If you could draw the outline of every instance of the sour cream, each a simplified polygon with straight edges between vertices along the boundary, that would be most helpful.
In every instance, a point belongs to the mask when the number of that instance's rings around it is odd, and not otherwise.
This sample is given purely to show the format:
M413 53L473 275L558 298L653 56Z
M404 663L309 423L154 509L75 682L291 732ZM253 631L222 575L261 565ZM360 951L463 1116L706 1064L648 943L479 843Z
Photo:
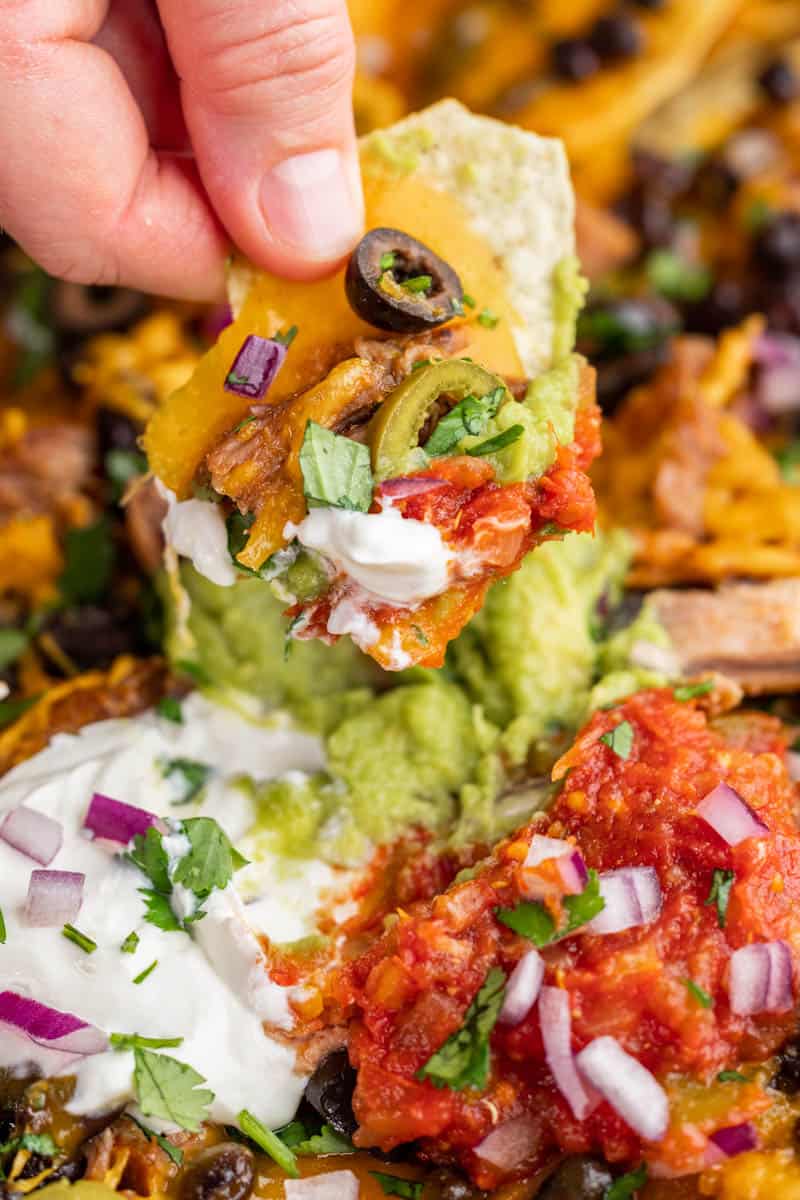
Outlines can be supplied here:
M167 501L168 509L162 523L162 529L167 542L178 554L190 559L198 572L219 586L231 586L236 582L237 574L229 553L227 531L220 508L216 503L195 499L178 502L174 492L157 480L159 494Z
M181 1047L163 1051L198 1070L216 1096L210 1107L210 1119L232 1123L244 1107L273 1129L292 1119L306 1080L296 1069L293 1049L265 1033L262 1021L289 1031L292 1025L291 991L270 979L259 934L280 943L316 932L316 912L346 900L353 878L316 861L293 866L262 851L262 838L252 831L255 815L250 779L264 779L292 770L314 771L324 762L319 740L288 728L264 728L195 694L183 703L183 725L152 715L94 723L74 735L58 734L46 749L14 769L0 783L0 813L22 803L60 822L64 843L49 868L84 872L86 879L82 906L74 924L98 945L89 955L63 937L59 928L32 928L25 922L24 907L33 861L0 841L0 901L7 927L7 943L0 948L0 985L77 1016L105 1031L184 1039ZM223 891L215 890L205 904L207 913L191 934L162 931L144 920L143 874L106 843L92 840L82 825L94 791L175 819L199 815L213 816L245 856L258 855ZM78 1114L99 1114L134 1101L132 1052L110 1051L85 1058L65 1069L78 1080L69 1109ZM197 803L183 804L174 780L164 777L163 762L177 757L207 764L213 771ZM0 1027L0 1066L20 1067L20 1043ZM132 931L140 938L134 953L122 953L121 944ZM167 839L171 854L181 856L180 835ZM26 1058L36 1063L37 1045L25 1043ZM133 981L155 960L158 964L141 984Z
M405 606L418 604L447 590L452 555L435 526L412 519L406 519L395 509L387 508L377 513L364 513L330 507L312 508L301 524L288 526L284 536L295 536L301 544L325 556L343 573L371 595L373 601Z

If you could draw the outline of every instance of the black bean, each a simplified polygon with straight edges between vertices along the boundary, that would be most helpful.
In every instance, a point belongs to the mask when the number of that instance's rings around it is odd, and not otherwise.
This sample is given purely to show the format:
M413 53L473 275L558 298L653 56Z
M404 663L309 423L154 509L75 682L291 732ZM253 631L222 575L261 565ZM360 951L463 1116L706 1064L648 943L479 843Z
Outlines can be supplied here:
M319 1115L341 1136L351 1138L358 1125L352 1108L352 1098L356 1082L356 1073L350 1063L346 1049L334 1050L322 1060L306 1085L305 1098Z
M255 1158L249 1147L233 1142L223 1142L204 1150L189 1163L180 1181L180 1200L247 1200L253 1190L255 1179Z
M757 262L766 267L780 273L789 273L800 266L800 213L784 211L771 218L759 231L754 243L754 253Z
M771 1082L771 1086L786 1095L794 1096L800 1093L800 1036L786 1042L778 1053L777 1058L778 1065L776 1073Z
M642 147L634 147L632 154L632 166L635 178L639 182L645 184L666 195L675 195L684 191L691 184L695 171L694 163L688 158L669 158Z
M602 1200L613 1183L614 1176L606 1164L599 1160L585 1156L573 1156L565 1160L548 1179L538 1194L537 1200Z
M601 60L616 60L634 57L640 53L645 43L641 27L633 17L620 13L620 14L600 17L593 26L589 36L589 43Z
M777 104L789 104L800 95L800 78L790 62L782 58L777 58L768 64L758 77L758 81L767 98Z
M115 410L103 407L99 407L95 416L101 458L104 459L106 454L111 450L122 450L139 451L138 439L142 431L142 426L127 416Z
M619 214L639 232L646 248L667 247L671 243L675 230L675 220L673 215L670 194L656 185L636 183L620 201L616 207Z
M555 42L551 49L552 68L557 76L568 81L578 82L594 75L600 70L601 64L598 55L586 39L578 38L565 38Z
M755 298L749 281L731 276L726 276L715 281L708 295L701 300L685 306L683 312L686 329L690 331L714 335L742 320L747 314L754 310Z

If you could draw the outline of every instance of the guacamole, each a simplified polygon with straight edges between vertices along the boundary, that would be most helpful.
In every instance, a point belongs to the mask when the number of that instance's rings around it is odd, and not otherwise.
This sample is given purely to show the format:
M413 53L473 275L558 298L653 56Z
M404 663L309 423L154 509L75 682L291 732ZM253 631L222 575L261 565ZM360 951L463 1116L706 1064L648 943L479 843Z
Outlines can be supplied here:
M665 645L668 641L645 605L634 621L615 633L597 614L613 614L629 556L628 537L619 531L605 536L573 535L540 547L512 577L492 587L484 608L451 647L445 670L383 674L345 639L332 648L315 642L292 643L287 656L284 649L285 623L279 603L259 580L243 578L234 588L218 588L184 565L181 578L191 603L187 631L180 637L175 620L168 643L173 659L191 660L216 693L234 704L256 706L264 715L278 709L324 737L327 770L307 777L296 773L256 788L263 836L285 854L320 855L341 863L358 863L372 844L390 840L410 826L422 826L457 843L495 838L520 821L550 793L543 783L530 787L531 776L544 776L569 735L596 706L662 679L631 666L630 648L638 639Z

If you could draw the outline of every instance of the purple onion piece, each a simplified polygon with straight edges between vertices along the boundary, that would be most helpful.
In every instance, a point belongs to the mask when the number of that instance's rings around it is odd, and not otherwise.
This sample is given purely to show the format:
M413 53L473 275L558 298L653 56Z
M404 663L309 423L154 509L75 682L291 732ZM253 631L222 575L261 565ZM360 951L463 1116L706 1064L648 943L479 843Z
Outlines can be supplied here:
M157 817L143 809L121 802L99 793L94 793L83 825L97 837L126 845L133 837L146 832L149 827L157 822Z
M252 400L257 400L263 398L284 362L288 348L282 343L255 335L249 335L241 347L225 379L224 389Z
M63 840L62 826L52 818L36 810L21 805L7 812L0 826L0 838L20 852L44 866L48 865L60 850Z
M720 783L705 796L697 806L696 812L727 844L734 846L750 837L763 837L769 832L768 828L735 790L726 783Z
M754 1126L749 1122L723 1128L709 1135L709 1139L727 1158L755 1149L758 1144L758 1137Z
M446 484L445 480L432 476L399 476L385 481L380 485L379 494L393 500L403 499L441 489Z
M567 990L555 987L542 987L539 996L539 1019L546 1061L559 1091L566 1101L576 1119L583 1120L596 1106L596 1097L579 1074L571 1046L571 1016Z
M655 1142L664 1139L669 1123L669 1107L667 1095L655 1077L611 1036L601 1036L589 1043L577 1056L577 1065L581 1074L602 1096L628 1125L645 1140Z
M45 927L60 926L72 922L78 914L82 905L85 877L83 873L52 870L36 869L31 872L25 908L25 918L28 924L35 927Z
M604 901L605 908L587 924L587 928L591 933L603 935L619 932L654 921L661 911L663 899L657 872L651 867L627 867L602 873L599 878L600 893Z
M512 971L506 984L503 1002L498 1018L498 1022L513 1027L521 1023L527 1016L535 1004L540 992L545 973L545 962L537 950L533 948L524 954Z
M35 1040L51 1042L65 1037L87 1027L87 1023L72 1014L57 1010L18 993L9 990L0 992L0 1022L14 1026Z

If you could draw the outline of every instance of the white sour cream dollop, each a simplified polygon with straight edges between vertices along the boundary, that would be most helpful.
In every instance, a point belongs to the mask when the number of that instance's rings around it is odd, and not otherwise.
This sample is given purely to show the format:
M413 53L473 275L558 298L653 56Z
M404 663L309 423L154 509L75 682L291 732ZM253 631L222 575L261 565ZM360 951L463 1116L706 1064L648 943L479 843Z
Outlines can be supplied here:
M162 523L162 529L167 543L180 555L190 559L197 571L212 582L220 586L231 586L236 582L237 574L229 552L226 525L219 505L213 502L196 499L178 501L174 493L157 479L158 491L169 507Z
M290 991L270 979L258 935L262 932L278 943L314 933L319 907L331 908L348 893L352 878L316 860L292 865L261 852L259 836L247 837L255 818L251 789L236 779L244 773L257 780L296 770L315 771L324 761L318 740L291 729L258 726L196 694L183 703L184 724L176 724L150 713L139 717L98 722L73 735L58 734L45 749L0 780L0 813L22 803L57 820L63 828L63 846L48 867L85 873L84 899L74 925L98 944L89 955L63 937L59 928L32 928L25 922L24 907L33 861L0 840L0 901L7 927L7 941L0 949L0 986L73 1014L107 1032L137 1033L149 1037L183 1037L182 1046L164 1051L201 1072L215 1096L209 1112L212 1119L232 1123L244 1107L275 1129L293 1117L306 1079L296 1071L293 1049L265 1033L262 1022L291 1029ZM162 931L144 920L145 906L138 889L149 881L107 843L92 840L82 825L94 791L174 819L200 815L214 816L243 854L257 857L222 891L214 890L192 935ZM66 1070L78 1079L70 1110L82 1114L101 1113L134 1101L132 1053L111 1051L84 1058ZM182 806L175 780L164 777L165 759L192 758L213 768L210 779L198 801ZM5 1037L0 1026L0 1066L19 1067L19 1038ZM134 953L122 953L121 944L132 931L140 938ZM132 981L155 960L159 964L141 984ZM29 1059L36 1062L36 1045L25 1046ZM180 835L169 846L179 849Z

